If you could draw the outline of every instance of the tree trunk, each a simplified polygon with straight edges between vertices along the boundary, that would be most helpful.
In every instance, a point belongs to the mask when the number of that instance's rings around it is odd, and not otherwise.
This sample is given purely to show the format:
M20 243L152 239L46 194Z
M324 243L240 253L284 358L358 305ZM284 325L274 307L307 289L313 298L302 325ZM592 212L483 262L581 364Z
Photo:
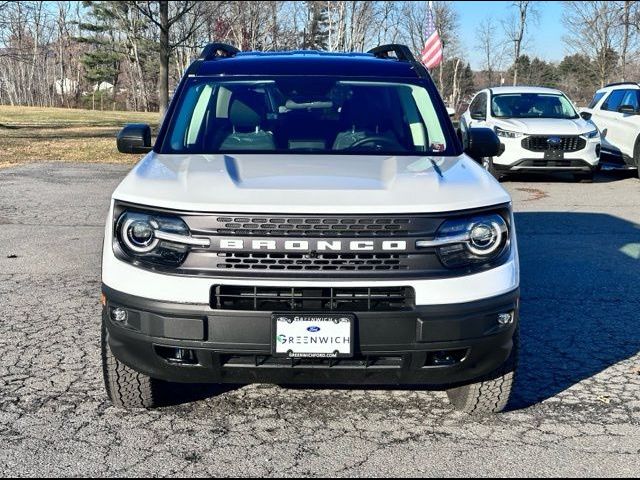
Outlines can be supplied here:
M168 105L169 91L169 56L170 52L169 37L169 27L168 4L168 0L162 0L159 2L160 24L160 62L159 95L159 107L161 118L165 113Z

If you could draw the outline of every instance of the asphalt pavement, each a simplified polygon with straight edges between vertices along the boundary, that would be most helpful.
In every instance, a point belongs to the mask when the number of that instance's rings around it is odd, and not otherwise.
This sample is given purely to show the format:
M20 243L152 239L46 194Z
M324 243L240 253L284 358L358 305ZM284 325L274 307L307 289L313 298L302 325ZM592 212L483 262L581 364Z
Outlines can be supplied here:
M451 409L443 392L376 388L288 388L270 385L176 387L181 403L152 411L124 411L111 407L103 388L99 348L100 310L99 306L101 241L110 193L129 169L124 165L27 164L0 170L0 476L304 476L640 476L640 180L629 175L601 173L593 184L573 183L569 177L523 177L503 182L514 198L522 271L522 351L514 401L507 413L474 419Z

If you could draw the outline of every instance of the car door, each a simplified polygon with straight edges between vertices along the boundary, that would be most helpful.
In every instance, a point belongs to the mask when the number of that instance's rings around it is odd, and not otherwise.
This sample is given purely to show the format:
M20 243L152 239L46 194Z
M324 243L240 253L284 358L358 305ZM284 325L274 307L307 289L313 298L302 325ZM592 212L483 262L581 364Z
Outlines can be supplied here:
M599 109L594 110L594 121L601 131L602 137L603 148L608 151L617 155L622 154L621 144L620 121L623 115L617 111L629 90L623 89L618 89L612 91L603 102Z
M636 140L640 129L640 117L637 115L640 110L640 97L639 99L640 90L636 89L628 89L621 102L621 106L632 107L634 112L618 112L618 120L616 125L611 127L614 134L614 138L619 148L623 154L629 157L633 157Z

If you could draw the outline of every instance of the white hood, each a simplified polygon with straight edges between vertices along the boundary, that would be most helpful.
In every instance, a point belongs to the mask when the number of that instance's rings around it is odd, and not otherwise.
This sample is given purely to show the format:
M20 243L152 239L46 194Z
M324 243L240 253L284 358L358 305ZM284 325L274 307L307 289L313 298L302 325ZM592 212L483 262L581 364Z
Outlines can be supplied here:
M114 192L112 198L133 203L179 210L208 212L263 213L406 213L455 211L510 202L510 197L502 187L474 161L466 156L454 157L315 155L250 155L161 155L151 152L136 165Z
M531 135L580 135L592 131L596 128L592 123L581 118L573 119L530 118L524 118L522 119L495 119L495 125L500 128L514 131Z

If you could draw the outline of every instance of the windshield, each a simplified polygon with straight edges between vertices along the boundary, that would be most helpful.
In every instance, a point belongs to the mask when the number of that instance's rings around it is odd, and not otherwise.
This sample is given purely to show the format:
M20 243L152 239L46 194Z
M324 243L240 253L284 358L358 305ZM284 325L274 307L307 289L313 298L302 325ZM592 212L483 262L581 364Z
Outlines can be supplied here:
M249 80L225 80L206 78L192 79L182 93L162 145L162 153L236 153L240 152L358 154L366 153L385 154L443 154L447 147L443 130L428 92L423 86L409 83L358 81L319 77L278 77L271 79Z
M494 94L491 104L492 115L497 118L543 118L566 119L576 119L578 116L570 101L564 95L558 94L526 93Z

